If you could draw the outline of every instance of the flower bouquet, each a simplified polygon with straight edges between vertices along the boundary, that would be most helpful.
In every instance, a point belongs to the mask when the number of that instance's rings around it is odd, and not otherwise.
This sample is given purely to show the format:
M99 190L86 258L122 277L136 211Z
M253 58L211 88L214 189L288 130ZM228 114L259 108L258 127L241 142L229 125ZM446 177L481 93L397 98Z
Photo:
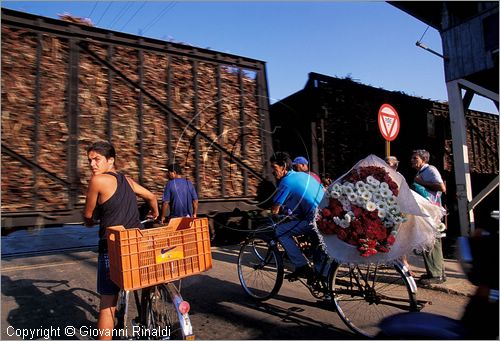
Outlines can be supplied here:
M422 211L402 175L391 169L381 158L371 155L359 162L347 173L328 187L325 197L318 210L315 223L315 227L328 252L332 258L343 262L360 263L370 261L381 261L385 262L399 258L404 254L416 248L430 247L434 241L434 235L432 224L425 224L424 228L417 231L407 224L415 225L415 217L428 217L427 213Z

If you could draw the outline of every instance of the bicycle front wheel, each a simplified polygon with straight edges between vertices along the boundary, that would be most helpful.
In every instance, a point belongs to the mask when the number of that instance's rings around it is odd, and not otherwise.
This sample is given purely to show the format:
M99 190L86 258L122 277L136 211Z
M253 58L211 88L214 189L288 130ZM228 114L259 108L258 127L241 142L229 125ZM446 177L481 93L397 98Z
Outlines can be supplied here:
M277 293L281 287L283 280L284 271L283 260L277 246L259 237L255 237L246 241L241 247L238 259L238 273L240 282L245 292L254 299L262 301L269 299Z
M361 264L361 265L338 264L333 266L329 276L329 284L333 293L334 303L338 314L343 321L351 330L360 335L371 338L378 334L380 321L386 317L399 313L417 310L416 294L412 289L408 279L402 272L397 264L393 265Z

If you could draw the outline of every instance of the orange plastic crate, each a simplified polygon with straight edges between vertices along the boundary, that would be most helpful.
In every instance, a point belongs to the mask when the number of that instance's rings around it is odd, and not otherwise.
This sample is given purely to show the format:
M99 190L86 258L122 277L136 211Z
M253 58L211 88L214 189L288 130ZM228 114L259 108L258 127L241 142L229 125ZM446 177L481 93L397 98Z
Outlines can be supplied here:
M126 229L122 226L107 227L107 237L111 279L121 288L127 290L134 290L178 279L206 271L212 267L212 262L208 222L208 218L172 218L167 226L143 230L137 228L131 229Z

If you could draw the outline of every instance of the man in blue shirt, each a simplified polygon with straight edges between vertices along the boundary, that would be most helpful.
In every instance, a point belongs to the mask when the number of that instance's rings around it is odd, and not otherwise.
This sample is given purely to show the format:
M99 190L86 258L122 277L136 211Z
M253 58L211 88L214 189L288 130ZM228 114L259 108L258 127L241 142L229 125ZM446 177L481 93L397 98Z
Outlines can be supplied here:
M315 215L315 210L323 198L324 194L323 186L311 176L307 173L293 171L290 157L287 153L277 152L270 159L273 174L279 183L276 193L273 198L273 204L271 210L272 214L279 214L281 209L295 219L289 220L285 220L277 225L275 232L281 243L287 252L289 258L295 266L295 271L286 277L292 279L299 277L308 277L312 271L307 260L296 243L293 237L299 235L306 234L313 229L312 225Z
M198 208L198 197L195 189L191 181L181 177L181 169L178 164L170 164L167 169L169 181L167 183L164 189L162 201L163 201L161 216L161 222L164 223L167 217L167 211L170 207L170 213L168 218L179 217L196 217Z

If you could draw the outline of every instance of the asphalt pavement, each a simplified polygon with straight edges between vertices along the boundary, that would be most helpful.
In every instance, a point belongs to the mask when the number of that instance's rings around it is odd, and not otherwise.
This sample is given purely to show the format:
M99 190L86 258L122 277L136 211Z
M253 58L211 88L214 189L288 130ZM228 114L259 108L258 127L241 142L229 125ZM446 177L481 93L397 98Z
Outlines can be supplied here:
M32 254L49 254L54 252L54 250L61 252L65 250L92 250L97 244L97 227L87 227L80 225L66 225L61 227L42 228L16 231L6 236L2 236L1 241L1 250L2 258L5 259L24 256ZM473 294L476 288L473 284L469 282L461 267L460 263L457 259L447 258L445 262L446 276L447 280L443 283L439 284L433 284L425 288L442 291L451 294L470 296ZM423 257L413 254L409 254L408 259L412 271L416 280L426 272L424 266Z

